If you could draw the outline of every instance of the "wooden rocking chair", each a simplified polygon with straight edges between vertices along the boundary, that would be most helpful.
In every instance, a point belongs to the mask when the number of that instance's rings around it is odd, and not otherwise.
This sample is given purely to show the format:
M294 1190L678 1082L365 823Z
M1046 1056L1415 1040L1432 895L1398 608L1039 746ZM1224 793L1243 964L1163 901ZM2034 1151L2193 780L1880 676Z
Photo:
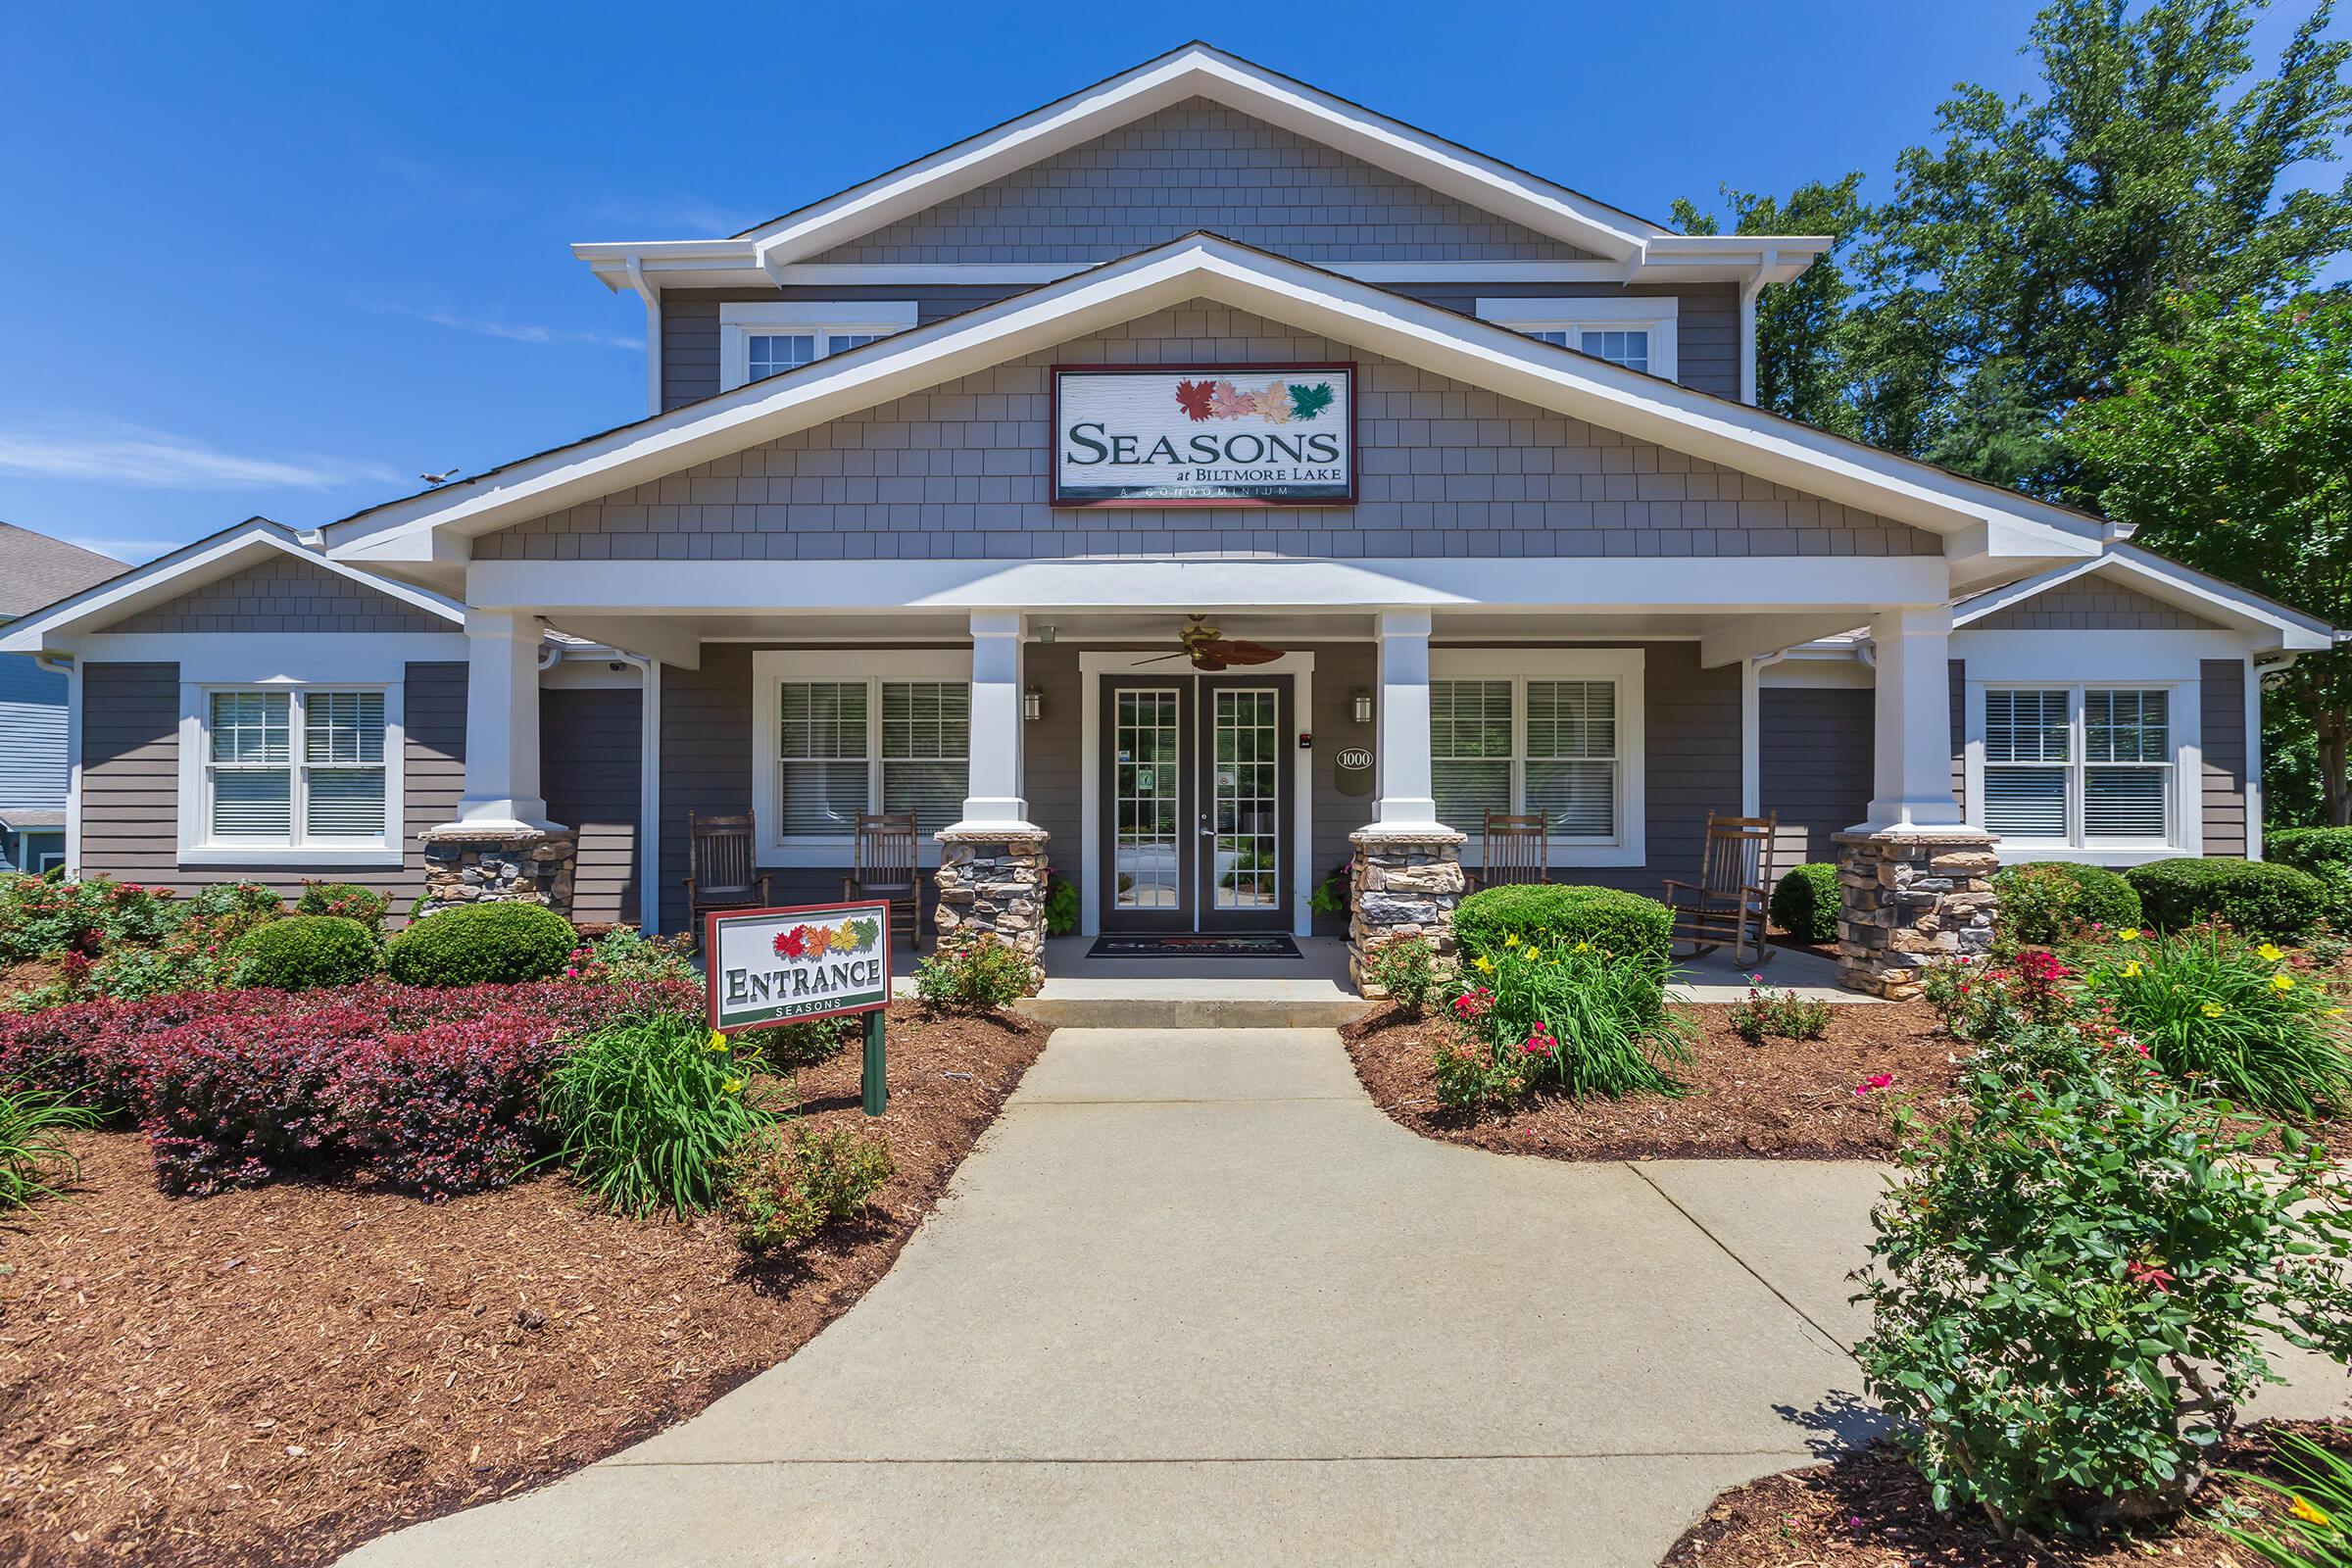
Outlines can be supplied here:
M1548 881L1548 817L1544 813L1511 814L1489 808L1485 811L1480 869L1465 881L1474 889Z
M843 902L883 900L889 902L892 932L906 931L912 951L919 952L923 938L922 879L917 860L918 832L914 813L860 813L857 816L853 873L843 879Z
M757 869L753 818L749 815L700 815L690 810L688 817L691 874L683 879L689 909L690 926L697 952L702 944L704 911L762 907L771 905L768 876Z
M1695 957L1731 942L1739 964L1761 963L1773 956L1766 938L1770 890L1768 882L1777 830L1777 813L1758 817L1717 816L1710 810L1706 823L1699 884L1666 880L1664 901L1674 913L1673 939L1690 944L1691 951L1675 956Z

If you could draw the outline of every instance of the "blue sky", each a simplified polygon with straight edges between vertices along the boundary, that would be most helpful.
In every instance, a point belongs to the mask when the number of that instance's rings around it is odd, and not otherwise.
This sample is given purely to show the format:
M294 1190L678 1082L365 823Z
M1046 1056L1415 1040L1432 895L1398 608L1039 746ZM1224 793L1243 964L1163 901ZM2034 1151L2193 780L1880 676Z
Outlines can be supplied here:
M0 60L0 517L137 562L257 513L307 527L412 489L420 469L478 470L643 414L642 309L609 293L567 252L569 242L722 235L855 182L1170 48L1198 31L1219 45L1661 221L1676 195L1711 199L1720 183L1770 191L1862 168L1881 196L1893 153L1929 133L1936 102L1961 78L2021 90L2026 0L1952 5L1687 3L1640 7L1465 8L1438 28L1427 6L1270 7L1251 12L1024 5L42 6L13 11Z

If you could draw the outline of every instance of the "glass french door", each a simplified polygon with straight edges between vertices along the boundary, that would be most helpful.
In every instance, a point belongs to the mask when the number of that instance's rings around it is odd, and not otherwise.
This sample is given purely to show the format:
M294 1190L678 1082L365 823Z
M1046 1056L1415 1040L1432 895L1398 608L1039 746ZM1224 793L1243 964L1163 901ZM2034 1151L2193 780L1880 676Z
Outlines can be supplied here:
M1102 853L1108 872L1102 885L1102 929L1111 932L1277 931L1290 929L1291 677L1287 676L1103 677Z

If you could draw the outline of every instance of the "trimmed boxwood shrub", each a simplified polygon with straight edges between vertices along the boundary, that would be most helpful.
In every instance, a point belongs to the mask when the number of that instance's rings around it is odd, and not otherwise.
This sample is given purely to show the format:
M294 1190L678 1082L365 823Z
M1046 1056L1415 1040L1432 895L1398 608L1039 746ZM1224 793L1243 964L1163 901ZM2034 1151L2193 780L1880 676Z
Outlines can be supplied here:
M1470 960L1501 952L1508 936L1515 934L1524 942L1587 942L1607 953L1645 957L1663 972L1670 962L1672 912L1657 901L1620 890L1579 885L1520 884L1491 888L1464 899L1454 912L1453 931L1463 956Z
M2273 830L2265 834L2264 853L2269 859L2318 874L2326 867L2336 866L2352 869L2352 827L2306 827Z
M2142 898L2123 875L2104 867L2070 862L2029 861L1999 869L1991 879L1999 901L1998 918L2004 935L2013 942L2047 945L2060 941L2076 925L2092 922L2113 930L2133 928L2143 920Z
M391 975L405 985L447 986L529 982L561 975L572 951L579 945L576 930L567 920L543 906L502 901L466 906L432 914L410 925L391 940L386 953Z
M262 924L238 939L230 951L236 962L231 976L236 985L285 991L300 991L358 984L380 973L384 961L372 932L358 920L338 916L297 915Z
M339 916L356 920L374 932L380 932L387 907L386 899L371 890L346 883L324 882L307 882L295 908L299 914Z
M1836 864L1814 861L1794 867L1780 879L1770 901L1770 919L1802 942L1825 943L1837 940L1841 898Z
M2245 935L2272 940L2293 940L2307 933L2321 913L2327 898L2322 884L2307 871L2276 862L2180 858L2152 862L2127 870L2124 877L2139 895L2145 919L2160 929L2178 929L2208 920L2219 921Z

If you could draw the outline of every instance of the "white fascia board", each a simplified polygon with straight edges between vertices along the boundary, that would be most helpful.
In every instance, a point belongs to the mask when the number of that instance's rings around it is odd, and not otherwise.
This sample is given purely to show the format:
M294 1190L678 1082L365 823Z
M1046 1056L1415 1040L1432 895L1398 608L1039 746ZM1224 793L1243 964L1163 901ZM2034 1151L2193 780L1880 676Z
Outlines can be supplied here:
M1965 626L2014 607L2078 578L2094 573L2112 575L2161 601L2242 631L2262 633L2260 648L2299 652L2324 651L2332 646L2336 633L2325 623L2238 586L2124 544L2114 544L2095 559L2040 573L1974 599L1955 612L1955 626Z
M0 653L36 653L59 648L84 628L106 625L278 554L293 557L462 626L464 607L440 595L377 574L302 546L289 530L256 519L172 553L37 612L10 621L0 632Z
M1208 98L1568 243L1624 261L1664 230L1559 186L1197 42L765 225L750 233L764 265L804 260L1191 97Z
M1349 561L1200 560L802 562L778 561L477 562L468 569L467 599L477 610L534 609L558 625L613 627L607 614L724 614L790 610L1022 609L1037 612L1187 608L1204 612L1409 607L1549 611L1567 608L1678 612L1709 608L1747 614L1807 614L1823 624L1812 635L1853 625L1878 606L1941 603L1942 562L1933 557L1370 559Z
M431 558L421 536L444 529L471 536L712 460L1201 296L1796 489L1969 542L1972 550L2058 561L2097 552L2100 522L1727 401L1209 235L1196 235L721 396L330 524L324 532L332 553L349 560L420 561Z
M631 291L642 278L658 288L892 287L956 286L1035 287L1090 270L1101 262L780 264L771 269L760 269L749 242L729 242L735 248L692 257L661 258L652 245L574 246L575 252L612 252L590 258L595 275L614 292ZM1609 261L1404 261L1330 263L1325 270L1342 276L1374 283L1546 283L1665 284L1733 281L1750 285L1786 282L1800 274L1812 257L1764 265L1762 254L1753 249L1709 256L1645 257L1630 274L1627 264Z

